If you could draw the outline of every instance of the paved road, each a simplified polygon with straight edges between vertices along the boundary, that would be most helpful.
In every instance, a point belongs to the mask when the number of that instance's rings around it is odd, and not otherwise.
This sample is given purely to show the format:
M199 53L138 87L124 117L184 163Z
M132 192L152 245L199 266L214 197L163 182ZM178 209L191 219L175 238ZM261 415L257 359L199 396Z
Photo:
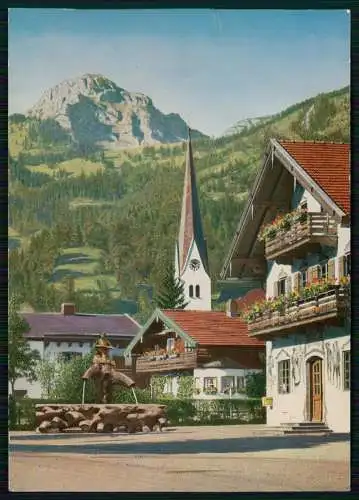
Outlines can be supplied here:
M116 435L47 436L18 433L10 435L9 454L10 464L10 491L234 491L343 491L349 489L350 445L346 437L334 436L327 438L312 436L303 437L262 435L262 428L253 426L226 426L222 427L186 427L160 434Z

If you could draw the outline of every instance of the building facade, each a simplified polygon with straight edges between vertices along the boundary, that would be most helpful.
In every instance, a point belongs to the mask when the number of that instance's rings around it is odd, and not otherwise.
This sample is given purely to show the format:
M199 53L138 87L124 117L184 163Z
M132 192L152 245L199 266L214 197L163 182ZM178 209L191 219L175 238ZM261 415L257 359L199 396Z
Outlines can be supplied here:
M31 348L38 351L41 359L53 362L60 361L67 361L77 356L82 356L91 352L98 337L102 333L106 333L113 347L111 354L115 361L123 356L124 350L140 329L140 325L128 315L101 315L76 313L75 304L62 304L61 313L21 313L31 329L24 335ZM15 392L20 395L38 399L42 397L42 389L39 382L30 383L22 378L16 381Z
M133 373L140 376L147 375L147 387L151 386L151 376L160 375L167 377L163 392L178 396L182 377L187 376L193 377L193 399L214 399L245 398L246 377L253 373L262 372L264 368L265 346L263 341L248 337L247 326L240 318L232 317L224 312L180 310L164 310L156 309L148 321L129 344L125 351L125 356L131 358Z
M222 278L243 279L261 279L267 298L249 309L242 315L247 322L249 336L266 340L266 369L268 406L267 411L267 423L272 426L309 422L326 424L333 432L350 432L350 348L351 326L350 289L350 173L349 145L343 144L278 141L272 140L268 146L263 165L254 184L252 195L245 210L222 271Z

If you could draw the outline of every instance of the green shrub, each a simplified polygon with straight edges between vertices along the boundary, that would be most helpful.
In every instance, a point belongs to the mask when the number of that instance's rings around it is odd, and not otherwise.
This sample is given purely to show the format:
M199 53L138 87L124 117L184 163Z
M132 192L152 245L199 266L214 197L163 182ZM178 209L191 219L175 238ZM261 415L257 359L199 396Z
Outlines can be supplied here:
M136 396L139 404L157 403L167 405L166 414L171 426L186 425L231 425L249 423L265 423L265 409L262 408L260 399L236 400L204 400L182 399L170 397L164 397L151 399L150 391L146 389L136 389ZM72 401L60 399L32 399L25 397L14 404L9 400L9 430L35 430L36 426L35 417L35 404L60 404L79 403L79 401ZM113 403L118 404L134 404L134 397L132 391L123 388L114 390Z
M36 426L36 404L44 404L42 405L50 404L54 404L54 400L42 399L33 399L25 397L20 400L16 401L15 404L11 401L11 398L9 398L9 430L35 430ZM64 404L68 403L68 401L56 400L56 404Z
M113 391L113 396L112 400L114 404L133 404L135 401L133 392L131 389L121 388L116 387ZM149 389L141 389L135 388L135 393L137 400L139 404L145 404L153 402Z

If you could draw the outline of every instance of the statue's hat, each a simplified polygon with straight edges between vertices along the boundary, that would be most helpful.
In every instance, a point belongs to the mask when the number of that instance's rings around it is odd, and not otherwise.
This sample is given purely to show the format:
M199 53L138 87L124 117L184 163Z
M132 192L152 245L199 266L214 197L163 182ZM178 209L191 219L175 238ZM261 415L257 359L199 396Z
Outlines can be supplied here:
M103 333L99 338L96 343L95 346L97 348L104 348L111 349L113 348L111 344L107 338L105 333Z

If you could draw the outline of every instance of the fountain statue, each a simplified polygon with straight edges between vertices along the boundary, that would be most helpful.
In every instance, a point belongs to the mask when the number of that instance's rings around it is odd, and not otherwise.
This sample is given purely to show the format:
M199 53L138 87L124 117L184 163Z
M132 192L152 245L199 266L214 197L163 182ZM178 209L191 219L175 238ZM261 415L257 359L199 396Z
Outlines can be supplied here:
M82 376L83 381L82 404L36 404L36 414L37 432L43 433L54 432L117 432L124 430L130 433L138 431L161 429L166 422L165 411L167 406L156 404L138 404L134 387L136 382L116 368L114 361L109 357L109 352L112 347L105 334L102 334L95 345L96 351L91 365ZM132 390L135 404L111 404L112 388L116 383ZM94 379L97 391L97 402L93 404L84 404L86 383L87 379Z
M84 388L86 380L94 378L97 390L97 398L99 403L107 404L111 402L112 392L113 386L117 384L130 388L134 388L135 382L130 378L117 369L114 361L109 358L109 350L113 348L105 334L102 334L95 345L96 352L93 358L92 364L86 371L82 377L84 381ZM137 401L134 390L133 391L136 403ZM84 403L84 389L83 391L83 399L82 403Z

